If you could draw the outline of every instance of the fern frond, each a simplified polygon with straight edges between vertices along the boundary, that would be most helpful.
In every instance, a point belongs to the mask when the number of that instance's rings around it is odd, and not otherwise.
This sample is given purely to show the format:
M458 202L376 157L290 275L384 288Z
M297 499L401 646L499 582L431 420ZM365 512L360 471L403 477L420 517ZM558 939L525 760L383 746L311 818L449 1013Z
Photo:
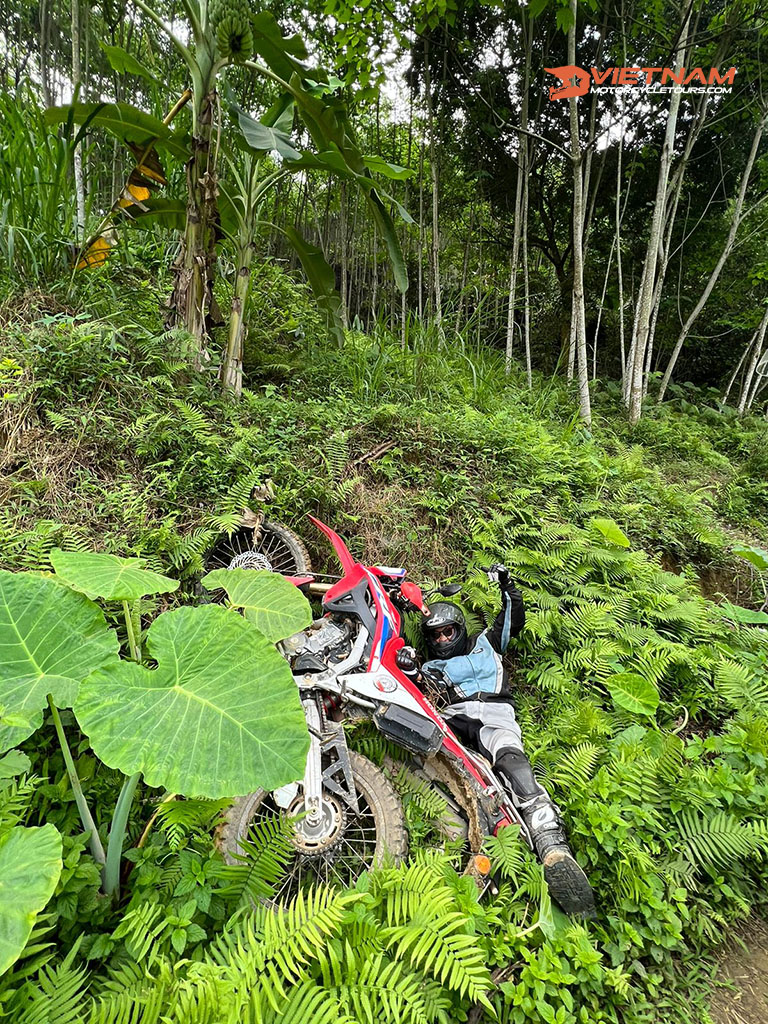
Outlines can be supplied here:
M584 788L591 779L601 753L600 748L591 743L586 742L578 745L565 753L558 763L553 774L553 781L564 790Z
M19 1004L18 1014L12 1018L19 1024L83 1024L87 971L83 968L72 968L74 957L71 953L61 964L54 968L45 967L38 973L36 986L29 983L22 988L16 997ZM73 952L77 951L78 942Z
M526 849L520 838L520 829L516 826L509 826L499 830L495 836L487 836L484 842L484 849L491 861L493 868L500 871L502 877L517 883L526 861Z
M437 792L429 786L426 780L417 778L404 766L400 766L393 780L396 789L406 803L413 802L429 820L438 820L446 814L447 808L447 801Z
M459 994L490 1007L486 994L492 984L485 957L474 936L466 933L466 920L464 915L455 911L433 916L428 906L423 905L418 913L406 924L383 928L382 939L397 959L407 958L412 965L432 975L444 985Z
M416 861L409 864L403 864L376 872L372 880L373 890L384 895L387 921L390 925L406 921L414 917L421 908L428 907L428 913L435 917L448 912L453 906L454 896L451 890L443 883L438 869L434 862L422 862Z
M184 799L182 800L167 800L159 804L156 810L158 830L166 836L170 850L176 852L183 846L187 838L193 833L208 829L214 820L229 804L229 800Z
M220 864L215 867L215 876L224 883L217 891L221 895L240 904L248 904L273 897L279 881L283 879L295 852L292 842L293 827L289 819L281 816L264 819L251 827L248 839L242 842L240 853L234 855L238 863L233 865Z
M677 823L685 845L685 853L691 863L700 868L725 868L744 858L762 854L768 847L768 821L744 823L725 812L720 812L707 819L686 808L677 815Z

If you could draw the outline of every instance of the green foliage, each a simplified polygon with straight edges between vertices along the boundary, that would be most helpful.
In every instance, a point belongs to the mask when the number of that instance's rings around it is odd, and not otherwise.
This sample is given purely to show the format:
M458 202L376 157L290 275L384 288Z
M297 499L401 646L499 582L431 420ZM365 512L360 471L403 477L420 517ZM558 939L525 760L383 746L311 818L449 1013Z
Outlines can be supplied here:
M217 797L241 795L263 786L270 790L293 780L302 774L308 743L304 716L289 667L270 642L250 622L216 604L194 608L180 608L163 614L152 623L147 634L146 647L158 666L152 670L125 660L90 675L81 688L75 712L95 751L105 763L130 775L141 771L148 784L191 796Z
M171 592L178 588L179 582L144 568L143 560L121 558L115 555L87 552L66 552L54 548L49 556L57 578L73 589L86 594L90 599L99 598L107 600L133 601L148 595Z
M722 520L724 481L736 481L760 434L749 424L712 424L689 413L659 414L631 441L609 407L591 439L574 430L564 390L533 393L483 352L442 345L414 324L405 353L387 333L348 335L343 355L325 348L300 290L271 266L256 283L260 318L249 363L253 387L236 408L214 393L215 366L195 378L181 336L164 334L147 310L115 306L119 328L65 314L8 333L15 399L6 411L15 462L0 523L0 553L8 567L51 570L51 552L99 549L145 560L141 568L182 578L173 602L190 597L212 543L237 524L254 486L271 476L276 495L269 517L295 522L308 507L333 523L368 562L404 564L434 581L457 578L473 629L480 629L499 609L498 593L477 567L499 560L509 564L525 596L529 619L508 660L517 706L533 765L562 808L575 851L597 891L600 917L587 928L561 928L542 894L541 870L512 828L487 841L499 892L479 905L471 881L454 873L462 855L440 830L445 801L420 778L392 765L403 753L363 721L350 729L350 743L389 770L405 805L416 861L362 878L350 902L309 892L321 931L312 932L313 909L296 906L293 926L312 941L312 953L289 945L291 922L266 926L293 852L279 825L257 829L237 864L224 865L211 846L219 801L166 801L141 786L128 824L129 866L120 907L106 907L47 724L25 749L43 783L29 788L15 776L2 791L19 827L53 822L63 834L66 867L47 910L66 948L79 933L92 975L88 994L74 999L86 1021L213 1019L225 1012L265 1020L326 1014L339 1019L458 1020L483 993L501 1020L639 1023L663 1012L700 1020L687 1004L685 973L764 892L765 764L768 753L767 653L755 567L734 556ZM64 718L77 765L103 837L121 779L92 756L72 716ZM40 916L28 948L0 989L4 1011L44 966L58 970L62 954L47 945ZM697 571L732 598L718 609L700 594ZM302 529L318 568L335 571L318 543ZM671 444L680 435L701 463L681 463ZM764 523L763 499L751 491L746 517ZM101 283L88 294L107 313L114 300ZM701 466L719 474L719 485L697 490ZM280 964L268 926L294 956ZM235 976L254 980L248 1010ZM494 987L487 972L518 965ZM155 301L137 285L129 304ZM144 628L157 609L151 599L143 604ZM215 613L248 628L242 617L218 608Z
M0 974L4 973L16 960L26 944L38 915L52 897L62 869L62 842L60 834L53 825L29 828L18 826L2 832L3 820L0 818L0 937Z
M0 670L0 749L6 749L22 741L39 727L49 693L59 706L68 707L74 703L81 681L93 670L116 660L117 642L115 634L108 629L101 610L84 596L76 593L52 580L29 574L12 573L2 570L0 574L0 591L3 600L0 616L0 642L5 653Z
M224 589L232 606L242 610L246 619L254 625L266 638L275 643L303 629L312 622L312 612L309 603L301 592L287 579L268 570L240 569L216 569L206 575L201 582L209 590Z

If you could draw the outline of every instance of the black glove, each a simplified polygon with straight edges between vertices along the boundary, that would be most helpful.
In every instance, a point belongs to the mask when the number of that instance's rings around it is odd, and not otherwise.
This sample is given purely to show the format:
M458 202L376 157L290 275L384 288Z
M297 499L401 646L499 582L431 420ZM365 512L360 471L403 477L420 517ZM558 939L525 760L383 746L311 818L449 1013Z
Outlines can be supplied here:
M504 564L496 563L487 570L487 574L490 581L498 583L502 590L506 589L509 585L511 581L511 577L508 569Z
M415 679L418 674L419 667L416 652L413 647L405 646L396 652L395 658L396 664L404 674L410 678Z

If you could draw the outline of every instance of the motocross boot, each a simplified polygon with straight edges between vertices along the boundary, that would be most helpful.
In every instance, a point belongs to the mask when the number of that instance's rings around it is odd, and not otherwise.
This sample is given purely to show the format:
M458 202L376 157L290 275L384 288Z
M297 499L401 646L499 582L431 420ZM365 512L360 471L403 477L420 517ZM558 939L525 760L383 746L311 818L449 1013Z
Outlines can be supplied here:
M544 876L552 897L567 914L584 919L595 917L594 897L587 877L570 850L561 818L554 803L536 780L527 757L522 752L512 751L500 755L494 766L508 783L516 805L525 823L535 850L544 868Z

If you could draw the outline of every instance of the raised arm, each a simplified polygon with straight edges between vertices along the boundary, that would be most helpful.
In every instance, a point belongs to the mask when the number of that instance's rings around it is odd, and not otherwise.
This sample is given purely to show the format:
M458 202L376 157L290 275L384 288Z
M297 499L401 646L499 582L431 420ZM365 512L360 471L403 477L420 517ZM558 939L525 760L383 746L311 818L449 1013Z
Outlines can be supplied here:
M525 625L525 613L522 595L516 587L505 565L495 564L489 570L489 578L498 582L502 596L502 607L493 624L487 631L488 638L493 648L501 655L505 652L511 639L519 635Z

